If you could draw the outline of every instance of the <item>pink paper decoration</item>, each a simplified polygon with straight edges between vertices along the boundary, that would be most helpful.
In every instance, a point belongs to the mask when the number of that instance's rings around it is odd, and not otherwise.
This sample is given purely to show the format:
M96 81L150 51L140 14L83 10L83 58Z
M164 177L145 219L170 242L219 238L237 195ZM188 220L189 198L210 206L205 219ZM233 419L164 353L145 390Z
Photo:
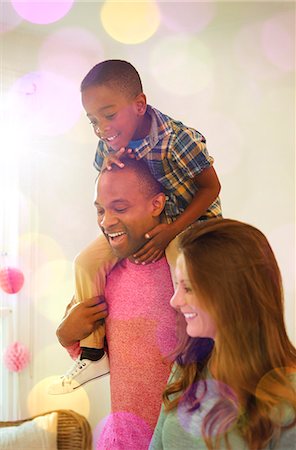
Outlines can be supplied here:
M16 372L20 372L29 364L30 360L30 354L28 348L22 344L18 342L14 342L5 350L4 355L4 363L7 368L11 371Z
M13 267L5 267L1 269L0 270L0 286L6 293L13 294L19 292L22 287L24 283L24 276L22 272L18 269Z

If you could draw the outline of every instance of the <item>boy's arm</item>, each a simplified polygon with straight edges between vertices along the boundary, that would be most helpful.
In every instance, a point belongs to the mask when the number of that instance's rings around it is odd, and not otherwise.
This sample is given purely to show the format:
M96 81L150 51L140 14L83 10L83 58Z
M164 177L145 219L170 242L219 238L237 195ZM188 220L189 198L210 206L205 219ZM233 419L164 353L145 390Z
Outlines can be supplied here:
M190 225L198 219L203 214L219 195L221 187L220 183L215 170L213 166L209 166L211 167L205 169L199 174L194 177L194 181L198 187L198 191L193 198L191 202L187 207L183 213L170 225L172 225L176 235L183 231Z
M156 261L163 256L164 251L167 246L177 235L183 231L200 217L214 201L218 197L221 187L216 173L212 165L196 175L193 179L198 186L198 190L191 202L182 214L173 222L169 224L160 224L151 230L145 236L149 241L146 245L139 250L134 256L138 263L148 263Z

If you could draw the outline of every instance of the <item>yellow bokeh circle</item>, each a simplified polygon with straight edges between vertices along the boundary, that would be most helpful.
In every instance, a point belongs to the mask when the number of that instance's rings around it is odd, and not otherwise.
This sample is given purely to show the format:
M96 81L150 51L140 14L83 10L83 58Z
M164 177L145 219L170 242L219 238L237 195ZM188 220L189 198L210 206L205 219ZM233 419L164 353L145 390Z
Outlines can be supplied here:
M167 36L158 41L151 50L150 57L150 72L159 86L164 90L177 96L182 96L195 94L200 92L209 87L213 82L214 66L210 48L201 41L190 36Z
M106 32L115 40L125 44L137 44L148 40L156 31L160 23L160 13L156 1L152 0L134 1L106 0L101 10L101 21Z
M51 395L47 392L50 385L55 381L57 376L50 376L39 381L30 391L27 400L27 406L30 417L31 416L58 409L71 409L83 415L87 418L89 416L90 408L90 404L88 396L85 390L81 387L70 394L55 395Z

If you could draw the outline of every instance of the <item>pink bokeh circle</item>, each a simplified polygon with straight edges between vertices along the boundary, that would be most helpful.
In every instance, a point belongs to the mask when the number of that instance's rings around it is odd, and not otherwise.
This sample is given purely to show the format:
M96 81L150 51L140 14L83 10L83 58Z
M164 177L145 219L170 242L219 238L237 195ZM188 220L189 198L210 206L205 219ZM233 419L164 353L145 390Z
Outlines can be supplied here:
M93 34L87 30L79 27L64 27L52 33L43 40L39 53L39 70L56 73L76 82L79 90L80 83L89 70L96 64L103 59L103 48L98 38Z
M123 411L119 412L111 413L100 422L96 428L94 434L94 449L99 450L109 450L113 448L120 448L124 449L133 448L148 448L152 437L153 431L151 427L147 423L147 422L140 417L130 412Z
M171 2L167 2L159 1L158 4L162 19L162 23L169 29L175 32L182 32L189 34L197 33L205 29L214 18L216 13L216 6L214 2L190 2L185 4L182 2L174 2L172 7Z
M270 62L284 72L287 72L295 70L295 18L293 21L293 15L290 13L284 13L273 17L265 21L262 26L261 37L261 44L264 55Z
M80 98L79 85L53 72L41 71L26 74L14 83L9 92L11 106L14 112L15 123L23 129L37 135L44 135L49 136L62 134L70 129L77 122L81 115L82 109Z
M0 25L0 33L4 33L14 29L15 28L22 22L22 19L16 12L8 1L3 1L5 2L1 2L1 6Z
M45 0L32 1L22 0L11 0L12 5L15 10L19 15L19 16L28 21L37 24L47 24L55 22L59 20L65 16L69 12L73 5L74 0L53 1Z
M190 387L195 399L199 400L199 405L195 411L190 412L187 410L191 407L185 397L179 402L177 411L179 423L186 432L196 439L203 437L202 431L204 419L212 408L216 412L212 414L215 419L215 426L210 426L209 430L205 430L212 439L217 434L223 434L231 430L236 423L239 413L239 404L238 399L235 393L228 385L213 379L201 380ZM199 411L198 415L196 411Z

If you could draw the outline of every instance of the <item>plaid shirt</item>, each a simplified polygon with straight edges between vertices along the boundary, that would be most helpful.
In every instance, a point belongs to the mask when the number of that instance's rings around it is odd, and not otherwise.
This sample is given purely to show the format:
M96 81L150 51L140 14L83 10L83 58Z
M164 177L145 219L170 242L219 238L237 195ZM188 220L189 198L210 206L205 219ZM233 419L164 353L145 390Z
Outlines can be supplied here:
M168 218L174 220L184 211L198 191L198 187L193 180L194 177L213 164L213 159L208 153L204 136L196 130L187 127L180 122L173 119L163 114L156 109L148 105L147 110L152 119L150 134L142 140L139 146L133 150L138 159L144 158L153 176L162 184L166 198L165 212ZM100 139L96 152L94 164L95 168L100 172L102 169L104 158L108 156L109 150L105 142ZM222 216L220 200L218 196L200 219L205 219Z

